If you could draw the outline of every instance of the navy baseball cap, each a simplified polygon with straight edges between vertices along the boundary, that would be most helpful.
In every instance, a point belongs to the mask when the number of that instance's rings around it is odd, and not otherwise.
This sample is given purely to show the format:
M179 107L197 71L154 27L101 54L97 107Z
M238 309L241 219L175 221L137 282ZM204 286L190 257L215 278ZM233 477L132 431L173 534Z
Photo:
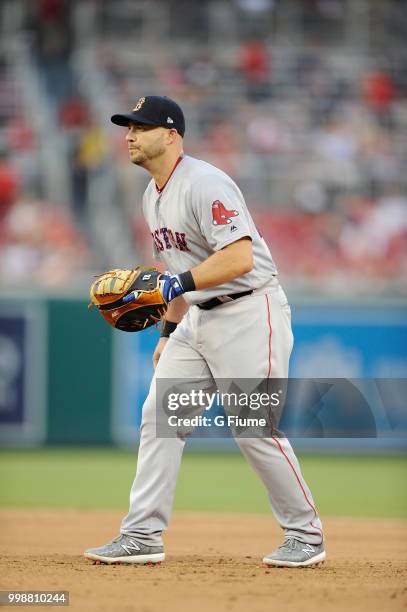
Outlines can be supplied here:
M122 114L116 114L111 117L111 120L114 124L127 127L130 121L137 123L176 129L179 134L183 137L185 132L185 120L182 110L176 102L169 98L164 96L146 96L140 98L131 112Z

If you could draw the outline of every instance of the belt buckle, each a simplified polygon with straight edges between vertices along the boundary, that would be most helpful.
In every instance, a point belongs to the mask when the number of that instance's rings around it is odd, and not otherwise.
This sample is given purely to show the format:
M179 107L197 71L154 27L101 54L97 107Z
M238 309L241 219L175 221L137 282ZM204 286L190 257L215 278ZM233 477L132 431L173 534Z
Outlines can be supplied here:
M217 298L221 303L225 303L229 302L234 301L230 296L226 295L222 296L217 296Z

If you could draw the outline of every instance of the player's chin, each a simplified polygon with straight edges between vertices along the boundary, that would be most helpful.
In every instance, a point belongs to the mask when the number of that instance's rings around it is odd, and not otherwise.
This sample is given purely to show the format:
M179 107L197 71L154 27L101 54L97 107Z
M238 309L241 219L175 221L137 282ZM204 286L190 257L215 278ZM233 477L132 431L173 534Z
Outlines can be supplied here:
M146 161L146 157L144 155L136 154L132 154L134 155L130 155L130 159L133 164L137 165L141 165Z
M136 166L142 166L146 160L146 156L139 153L135 153L132 155L130 155L130 160L132 164L136 164Z

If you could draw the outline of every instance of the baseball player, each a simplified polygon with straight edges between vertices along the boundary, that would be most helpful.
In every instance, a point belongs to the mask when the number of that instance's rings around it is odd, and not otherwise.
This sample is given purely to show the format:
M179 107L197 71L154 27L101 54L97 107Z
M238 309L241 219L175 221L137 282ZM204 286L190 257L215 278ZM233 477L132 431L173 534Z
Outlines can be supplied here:
M143 197L143 212L151 234L155 253L165 264L167 271L161 283L162 296L169 305L161 335L153 356L155 372L143 410L137 471L130 495L130 509L122 522L119 536L104 546L87 550L84 557L104 563L156 563L164 560L162 534L168 525L185 440L180 437L166 438L156 436L156 378L200 380L203 389L224 378L286 378L293 341L289 305L278 280L277 270L268 247L256 228L239 189L232 179L216 167L183 153L185 123L182 109L168 97L146 96L140 98L131 113L113 115L112 123L128 128L126 138L131 162L146 169L152 177ZM285 534L284 543L262 559L268 565L292 567L315 565L325 559L322 526L309 489L301 473L298 461L288 439L272 436L264 438L237 438L236 442L266 488L274 514Z

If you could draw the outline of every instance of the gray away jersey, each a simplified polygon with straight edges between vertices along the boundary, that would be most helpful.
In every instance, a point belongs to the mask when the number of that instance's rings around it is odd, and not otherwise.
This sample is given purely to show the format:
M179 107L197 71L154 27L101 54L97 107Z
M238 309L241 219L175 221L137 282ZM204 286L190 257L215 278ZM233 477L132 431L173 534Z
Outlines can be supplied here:
M172 274L184 272L200 264L215 252L243 237L248 236L252 239L254 265L251 271L227 283L215 287L187 293L184 297L189 304L197 304L215 297L259 288L264 286L278 273L268 247L256 228L244 200L242 193L232 179L222 171L203 161L185 155L176 168L162 192L158 194L154 180L151 180L143 196L143 211L153 239L154 252L155 258L163 261L167 270Z

